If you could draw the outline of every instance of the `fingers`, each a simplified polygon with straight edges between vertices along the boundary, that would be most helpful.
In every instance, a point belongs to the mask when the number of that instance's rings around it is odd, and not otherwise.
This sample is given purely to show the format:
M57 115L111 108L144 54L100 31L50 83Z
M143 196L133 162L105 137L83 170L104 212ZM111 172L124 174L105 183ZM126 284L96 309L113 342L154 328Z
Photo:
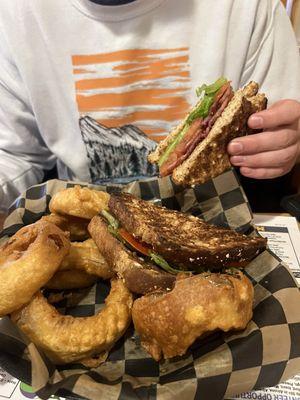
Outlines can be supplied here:
M283 129L273 132L265 132L251 135L235 139L229 143L228 148L228 153L231 155L248 155L255 154L268 151L274 151L286 148L295 145L299 140L299 134L295 129Z
M273 104L270 108L254 114L249 118L248 123L249 127L253 129L271 129L276 128L280 126L294 124L300 117L300 103L295 100L282 100Z
M281 176L289 172L293 167L299 154L299 143L297 142L292 145L285 148L281 148L280 150L267 151L251 154L242 154L233 156L229 159L233 165L240 167L241 174L248 177L259 179L268 179Z
M270 168L268 167L277 168L288 168L293 165L297 157L298 149L298 145L296 144L284 149L273 151L264 152L251 155L244 155L232 156L230 160L233 165L242 167L257 168Z
M248 121L248 125L254 129L265 129L262 133L255 134L235 139L229 143L227 150L230 156L230 160L233 165L240 167L240 171L244 176L260 179L265 179L277 177L286 174L291 170L297 159L300 153L300 132L299 128L300 108L300 103L294 100L283 100L274 104L271 108L252 115Z
M247 177L257 179L270 179L278 177L286 174L288 172L282 172L284 171L280 168L255 168L241 167L240 170L241 174Z

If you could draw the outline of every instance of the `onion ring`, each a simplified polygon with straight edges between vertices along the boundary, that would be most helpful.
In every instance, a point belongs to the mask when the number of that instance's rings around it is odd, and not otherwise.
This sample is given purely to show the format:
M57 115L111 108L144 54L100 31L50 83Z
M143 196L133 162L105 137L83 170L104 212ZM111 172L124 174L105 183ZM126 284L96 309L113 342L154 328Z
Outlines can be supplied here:
M68 252L70 247L70 243L65 234L56 226L48 222L39 222L23 227L0 248L0 316L6 315L19 308L30 301L33 295L43 286L44 286L57 270L63 258Z
M69 254L64 258L60 267L60 271L65 270L76 270L86 272L87 274L94 275L98 277L103 279L107 279L112 278L115 272L112 271L93 240L94 239L89 239L83 242L71 242L71 246Z
M49 208L51 212L64 215L69 215L86 219L90 219L94 216L98 214L104 209L108 209L109 194L103 191L99 191L76 185L74 187L65 189L55 194L50 201Z
M52 213L44 216L39 221L47 221L53 223L64 231L70 232L70 240L74 241L87 239L89 237L87 229L88 220L82 218L69 216L65 216Z
M170 291L163 291L149 294L138 299L134 302L132 314L134 325L141 338L141 344L157 362L164 356L167 359L184 355L191 344L198 338L218 330L227 331L244 329L252 317L252 310L254 290L251 281L241 272L237 270L236 273L204 273L187 277L179 274L174 288Z
M121 279L111 281L111 290L105 301L105 306L96 315L88 317L75 317L62 315L52 306L47 301L39 291L29 304L22 309L17 311L12 314L12 319L25 335L34 343L41 348L54 364L61 364L70 363L83 360L111 349L114 344L125 332L131 321L131 312L133 300L131 294L122 281Z
M66 270L60 271L59 269L54 275L47 283L45 286L48 289L58 290L79 289L88 287L93 285L97 281L97 277L93 275L90 275L83 271L75 270Z

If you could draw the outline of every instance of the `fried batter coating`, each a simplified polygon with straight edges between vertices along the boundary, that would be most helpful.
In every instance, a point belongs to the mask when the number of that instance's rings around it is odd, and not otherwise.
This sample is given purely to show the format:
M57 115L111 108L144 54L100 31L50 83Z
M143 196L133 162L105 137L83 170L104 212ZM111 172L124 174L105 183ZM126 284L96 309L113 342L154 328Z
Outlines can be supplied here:
M79 289L88 287L93 285L97 281L97 277L93 275L90 275L83 271L77 270L66 270L60 271L59 269L54 275L47 283L45 286L46 288L56 290Z
M199 337L210 332L217 330L227 331L244 329L252 317L253 287L248 278L239 271L235 275L211 273L200 274L187 278L178 279L173 290L169 292L154 293L141 297L134 302L132 313L134 325L141 338L141 342L143 346L156 361L160 360L163 355L166 359L185 354L189 346Z
M101 191L94 190L86 187L80 187L79 185L73 186L75 187L65 189L55 194L50 201L49 208L51 212L64 215L69 215L78 217L86 219L90 219L99 213L104 209L108 208L109 194L105 192Z
M62 315L52 306L47 301L40 292L36 294L30 303L22 309L12 314L12 319L28 338L46 353L53 363L58 364L70 363L86 359L104 352L110 349L114 344L125 332L131 321L132 295L121 280L112 280L111 285L111 291L106 299L104 308L96 315L89 317L75 317Z
M89 222L88 220L82 218L70 216L66 216L60 215L53 213L44 216L39 220L43 221L47 221L53 223L64 231L70 232L70 240L74 241L87 239L89 236L87 230L87 226Z
M21 307L30 301L32 297L41 287L45 285L57 270L63 258L68 252L70 247L70 243L65 233L52 223L38 221L36 223L23 227L3 245L0 249L0 316L4 316Z
M107 279L111 278L114 274L103 257L95 243L93 239L89 239L83 242L71 242L71 247L68 255L64 258L60 267L60 271L65 270L77 270L85 272L88 274L96 276L103 279Z

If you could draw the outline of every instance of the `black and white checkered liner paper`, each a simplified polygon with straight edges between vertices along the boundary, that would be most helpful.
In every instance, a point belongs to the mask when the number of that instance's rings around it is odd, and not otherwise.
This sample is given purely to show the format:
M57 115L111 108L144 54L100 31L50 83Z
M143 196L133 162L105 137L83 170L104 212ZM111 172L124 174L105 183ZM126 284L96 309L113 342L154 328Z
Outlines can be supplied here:
M216 333L195 343L184 357L157 363L141 348L138 337L131 327L112 350L106 362L96 369L88 369L79 364L56 367L31 343L18 331L8 318L0 319L0 365L14 376L32 385L42 399L46 399L55 393L66 394L91 399L156 399L160 400L191 399L205 399L214 400L231 397L239 393L274 385L291 377L300 371L300 293L291 271L273 254L267 250L250 263L246 271L255 288L255 299L253 319L244 331L236 333ZM173 184L169 178L158 179L154 178L144 181L134 182L122 187L118 186L96 187L111 192L123 190L150 201L197 215L214 224L230 227L238 231L249 233L253 231L251 224L252 215L246 198L234 172L229 171L209 182L186 190ZM48 205L52 195L58 191L74 185L74 183L53 180L29 189L14 204L6 221L2 237L14 234L21 226L34 222L48 212ZM76 316L89 316L98 311L109 290L107 284L99 281L74 308L65 304L67 313Z

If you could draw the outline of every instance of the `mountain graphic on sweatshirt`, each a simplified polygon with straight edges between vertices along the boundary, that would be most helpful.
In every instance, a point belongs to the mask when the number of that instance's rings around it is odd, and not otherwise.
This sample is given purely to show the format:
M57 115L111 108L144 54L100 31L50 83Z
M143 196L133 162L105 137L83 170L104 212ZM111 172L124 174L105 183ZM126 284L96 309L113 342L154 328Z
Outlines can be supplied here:
M109 128L99 123L94 119L89 116L80 117L79 123L82 136L90 163L90 171L92 182L108 181L129 180L135 177L149 177L157 174L157 168L147 161L147 155L155 148L157 144L146 136L139 128L134 125L124 125L120 127Z

